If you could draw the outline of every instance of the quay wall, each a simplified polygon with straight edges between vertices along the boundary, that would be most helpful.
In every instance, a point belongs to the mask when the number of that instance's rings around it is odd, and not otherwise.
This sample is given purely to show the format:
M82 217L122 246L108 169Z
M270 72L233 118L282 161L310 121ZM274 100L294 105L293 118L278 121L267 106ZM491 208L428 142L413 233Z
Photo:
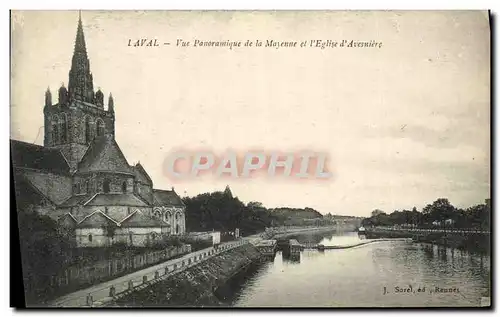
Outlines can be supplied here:
M422 231L396 230L380 229L366 229L366 238L370 239L389 238L412 238L414 242L428 243L450 247L473 252L484 253L490 253L490 234L469 233L465 233L441 231Z
M233 277L261 259L262 255L253 244L247 243L226 252L217 255L161 281L146 288L132 292L114 301L112 306L119 307L211 307L225 306L224 299L217 295Z

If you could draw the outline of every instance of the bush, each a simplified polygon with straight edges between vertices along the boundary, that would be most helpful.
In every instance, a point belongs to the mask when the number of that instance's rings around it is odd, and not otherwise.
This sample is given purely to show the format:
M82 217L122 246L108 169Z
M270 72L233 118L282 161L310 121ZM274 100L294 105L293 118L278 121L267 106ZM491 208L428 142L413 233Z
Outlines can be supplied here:
M182 243L191 245L191 247L192 251L196 251L207 248L211 246L212 246L212 241L207 240L195 239L188 237L183 237L179 240L183 242Z
M154 249L159 249L157 250L165 249L169 247L179 247L183 244L179 237L175 236L169 236L165 235L161 237L161 239L150 242L145 246Z

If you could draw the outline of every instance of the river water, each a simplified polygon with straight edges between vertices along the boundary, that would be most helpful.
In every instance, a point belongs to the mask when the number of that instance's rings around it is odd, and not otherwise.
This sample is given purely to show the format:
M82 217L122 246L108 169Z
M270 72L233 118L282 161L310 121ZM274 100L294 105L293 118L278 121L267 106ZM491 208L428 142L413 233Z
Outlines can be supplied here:
M235 293L230 305L238 307L433 307L481 306L481 298L490 296L490 257L435 245L398 241L382 241L347 249L318 251L314 250L305 250L301 252L300 259L286 259L281 252L277 253L274 259L260 265L248 274L239 285L235 286ZM327 245L352 245L361 240L356 233L331 233L326 236L294 236L300 242L312 242ZM439 292L436 288L448 290L447 292Z

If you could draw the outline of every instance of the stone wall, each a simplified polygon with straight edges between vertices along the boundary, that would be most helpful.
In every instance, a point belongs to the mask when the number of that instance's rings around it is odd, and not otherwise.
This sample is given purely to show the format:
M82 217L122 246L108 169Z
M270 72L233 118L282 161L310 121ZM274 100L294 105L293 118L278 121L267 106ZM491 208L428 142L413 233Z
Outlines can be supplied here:
M137 246L146 246L151 243L156 239L160 239L162 234L162 228L145 228L132 227L128 228L118 228L115 230L113 238L108 238L105 234L103 228L75 228L75 236L77 247L105 247L120 242L128 245Z
M167 249L158 251L151 251L143 254L123 256L118 258L106 260L102 260L81 266L83 265L76 264L70 267L56 275L51 277L50 287L55 288L74 290L99 282L105 281L124 274L133 272L138 270L167 260L174 257L191 252L191 245L183 245L179 247L171 247Z

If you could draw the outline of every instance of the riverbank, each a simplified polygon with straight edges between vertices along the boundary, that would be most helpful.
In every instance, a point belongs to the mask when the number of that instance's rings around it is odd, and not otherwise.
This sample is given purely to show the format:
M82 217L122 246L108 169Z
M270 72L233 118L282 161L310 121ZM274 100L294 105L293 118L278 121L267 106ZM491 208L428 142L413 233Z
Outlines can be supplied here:
M225 306L224 298L218 298L216 294L224 293L224 285L240 272L246 269L261 258L260 252L251 244L246 244L206 260L175 275L168 279L141 290L132 293L117 300L114 306L129 307L211 307Z
M376 230L366 230L366 237L369 239L392 238L412 238L414 242L419 242L445 246L462 250L484 254L490 254L490 235L471 234L467 235L457 233L443 232L421 232L417 233L404 231L378 229Z

